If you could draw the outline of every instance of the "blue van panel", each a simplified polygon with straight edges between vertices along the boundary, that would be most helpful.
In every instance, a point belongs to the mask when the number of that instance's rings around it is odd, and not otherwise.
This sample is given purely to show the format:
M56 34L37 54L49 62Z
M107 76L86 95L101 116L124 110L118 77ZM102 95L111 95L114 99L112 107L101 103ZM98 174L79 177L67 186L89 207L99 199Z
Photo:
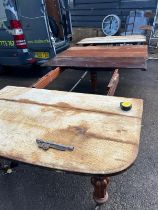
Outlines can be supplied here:
M46 8L45 0L34 0L29 2L28 0L0 0L1 4L3 7L3 12L0 16L0 65L21 65L28 64L32 61L39 63L42 63L46 61L46 59L35 59L35 53L41 53L48 52L51 58L56 55L56 53L60 52L64 50L69 47L68 34L70 38L70 30L66 29L71 24L69 20L68 11L68 0L64 0L64 3L66 7L59 7L59 14L61 15L61 19L67 20L61 23L64 24L64 36L62 41L62 39L56 42L59 44L55 46L55 42L56 38L53 38L52 32L50 28L48 16ZM14 42L14 38L12 33L12 29L10 27L10 20L18 20L22 23L22 27L23 31L26 41L27 45L27 49L23 50L16 47ZM63 0L56 0L60 5ZM1 8L0 12L2 10L2 6Z
M24 54L23 50L16 49L16 52L15 49L0 49L0 64L3 65L10 65L8 66L14 65L18 65L29 64L31 60L29 59L32 59L32 55L28 52L25 52Z

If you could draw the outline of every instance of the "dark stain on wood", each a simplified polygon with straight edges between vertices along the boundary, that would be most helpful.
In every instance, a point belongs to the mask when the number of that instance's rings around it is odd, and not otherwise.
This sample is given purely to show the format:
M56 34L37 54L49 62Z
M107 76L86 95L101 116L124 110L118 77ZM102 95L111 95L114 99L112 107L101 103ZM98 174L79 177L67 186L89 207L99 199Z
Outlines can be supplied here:
M69 129L71 131L78 135L80 135L85 136L87 132L88 128L81 126L83 127L76 126L72 127L74 126L70 126Z
M124 141L118 138L110 138L109 136L101 135L92 132L88 132L88 127L85 126L85 125L82 125L78 126L69 126L68 128L64 129L62 129L56 130L50 133L49 132L44 135L43 138L47 140L56 140L60 142L62 142L64 137L66 136L69 140L73 141L75 139L79 139L77 140L84 142L82 141L87 141L91 139L94 139L107 141L119 143L124 144L133 145L137 147L138 145L138 144L131 141Z
M120 133L124 132L128 132L124 129L120 129L122 130L116 130L116 132Z

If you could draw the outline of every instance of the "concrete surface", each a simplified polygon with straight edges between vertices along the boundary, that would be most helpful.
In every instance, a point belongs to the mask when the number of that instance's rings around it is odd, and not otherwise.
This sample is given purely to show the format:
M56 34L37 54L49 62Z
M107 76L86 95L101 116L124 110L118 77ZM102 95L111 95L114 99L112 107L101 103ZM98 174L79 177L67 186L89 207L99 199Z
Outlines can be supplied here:
M124 174L113 177L109 189L109 200L102 210L158 210L158 124L158 61L149 61L148 67L148 71L132 70L121 70L121 81L116 95L130 97L135 97L144 99L144 113L139 157L134 165L127 171ZM94 210L94 203L91 194L93 190L90 181L90 177L79 176L68 174L57 173L51 170L20 164L12 174L4 175L1 171L0 176L0 210ZM38 77L42 75L42 72L34 72L28 69L22 69L16 70L11 70L5 75L0 77L0 89L7 85L28 86L32 84ZM81 74L81 72L67 71L53 84L48 89L69 90L77 79ZM104 73L99 73L98 78L99 78L98 93L103 95L105 88L105 84L110 76L109 72ZM89 84L90 86L89 77L86 77L84 80L76 90L76 91L85 93L90 91Z

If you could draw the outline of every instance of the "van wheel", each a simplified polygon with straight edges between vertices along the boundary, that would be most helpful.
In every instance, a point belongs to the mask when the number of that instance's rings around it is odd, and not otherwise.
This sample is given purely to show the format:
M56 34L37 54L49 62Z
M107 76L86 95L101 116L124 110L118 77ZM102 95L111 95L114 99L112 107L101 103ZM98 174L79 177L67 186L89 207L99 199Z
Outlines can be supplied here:
M48 20L49 18L49 23L51 30L52 33L54 37L58 38L59 32L58 26L56 22L53 17L50 17L49 15Z

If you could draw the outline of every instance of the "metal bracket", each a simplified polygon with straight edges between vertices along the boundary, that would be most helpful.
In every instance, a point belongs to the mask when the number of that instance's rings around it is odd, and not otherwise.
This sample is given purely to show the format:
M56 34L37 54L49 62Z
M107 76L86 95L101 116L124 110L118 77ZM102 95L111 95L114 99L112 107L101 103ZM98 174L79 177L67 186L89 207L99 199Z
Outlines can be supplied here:
M51 148L54 149L61 151L73 151L74 149L74 147L72 146L66 146L61 144L57 144L52 142L47 142L43 140L39 139L36 139L36 143L38 144L38 147L46 151Z

